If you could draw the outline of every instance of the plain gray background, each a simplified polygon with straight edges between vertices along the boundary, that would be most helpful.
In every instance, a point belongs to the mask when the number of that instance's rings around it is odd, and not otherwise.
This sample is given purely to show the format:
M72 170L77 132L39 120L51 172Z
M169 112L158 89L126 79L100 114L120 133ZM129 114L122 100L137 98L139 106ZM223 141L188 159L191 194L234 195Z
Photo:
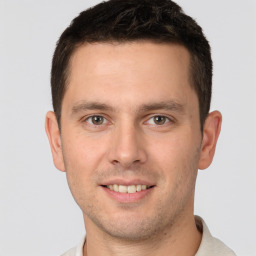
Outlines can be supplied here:
M70 22L78 13L100 1L90 1L46 0L42 1L22 0L0 0L0 161L0 256L22 255L31 256L48 256L59 255L79 242L84 234L82 215L70 194L66 181L65 174L56 170L52 162L50 150L44 128L45 113L51 109L50 82L49 84L51 59L57 39ZM188 14L195 18L203 28L211 44L214 64L213 98L212 109L219 109L223 115L223 126L214 161L211 167L203 171L199 171L196 194L195 213L203 217L214 235L218 237L242 256L256 256L255 232L256 228L256 102L256 48L256 9L254 0L218 0L214 1L198 0L176 0Z

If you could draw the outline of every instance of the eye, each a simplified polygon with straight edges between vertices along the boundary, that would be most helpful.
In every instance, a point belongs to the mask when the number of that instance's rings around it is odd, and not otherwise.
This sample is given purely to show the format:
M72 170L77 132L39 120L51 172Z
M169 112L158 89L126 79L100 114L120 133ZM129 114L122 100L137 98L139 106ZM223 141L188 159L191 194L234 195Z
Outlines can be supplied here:
M154 124L159 125L163 125L171 121L170 120L168 117L159 115L160 116L153 116L153 117L149 119L148 123L151 124L156 125Z
M106 123L106 119L102 116L99 116L95 115L96 116L91 116L86 119L85 121L93 125L101 125Z

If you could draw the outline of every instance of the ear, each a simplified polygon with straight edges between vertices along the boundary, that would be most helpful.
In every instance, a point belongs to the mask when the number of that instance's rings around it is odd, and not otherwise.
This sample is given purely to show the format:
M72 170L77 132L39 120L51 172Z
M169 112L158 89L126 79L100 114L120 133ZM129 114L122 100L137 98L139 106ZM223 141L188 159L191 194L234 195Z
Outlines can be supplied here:
M62 149L61 144L61 139L60 132L56 117L54 112L50 111L46 114L45 125L45 129L47 134L51 149L53 160L55 167L61 171L65 171L65 167L64 162Z
M199 162L198 168L201 169L205 169L209 167L213 159L215 151L218 138L220 133L222 120L222 116L220 112L218 111L214 111L210 113L205 121L203 131L203 136L201 148L201 152Z

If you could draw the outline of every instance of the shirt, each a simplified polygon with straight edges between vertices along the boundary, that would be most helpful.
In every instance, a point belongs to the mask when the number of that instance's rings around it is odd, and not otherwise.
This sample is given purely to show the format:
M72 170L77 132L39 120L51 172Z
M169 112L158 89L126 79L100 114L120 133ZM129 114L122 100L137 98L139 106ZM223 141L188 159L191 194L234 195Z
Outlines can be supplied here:
M202 233L202 238L201 243L197 252L194 256L236 256L236 254L222 242L218 239L212 236L208 228L203 219L198 216L195 216L195 219L197 227ZM60 256L83 256L83 246L85 242L85 237L77 246L71 249L65 253Z

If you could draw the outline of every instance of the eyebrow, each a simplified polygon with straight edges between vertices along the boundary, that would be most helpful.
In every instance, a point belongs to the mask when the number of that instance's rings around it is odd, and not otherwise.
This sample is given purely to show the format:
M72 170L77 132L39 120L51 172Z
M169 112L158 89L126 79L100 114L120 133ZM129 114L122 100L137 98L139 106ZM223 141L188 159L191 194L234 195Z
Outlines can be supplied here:
M144 104L137 109L136 112L146 112L163 109L161 110L173 111L183 113L184 111L184 105L177 102L173 100L169 100L167 101L158 102L154 103ZM72 114L76 114L80 112L91 110L102 110L106 111L117 112L117 109L107 104L98 102L90 102L82 101L72 107Z
M146 112L156 110L160 110L160 109L172 111L181 112L181 113L184 112L184 105L177 102L173 100L170 100L161 102L146 104L141 106L138 111L139 112Z
M115 112L114 108L106 104L97 102L84 102L84 101L82 102L77 104L72 107L72 114L75 114L82 111L93 110L102 110Z

